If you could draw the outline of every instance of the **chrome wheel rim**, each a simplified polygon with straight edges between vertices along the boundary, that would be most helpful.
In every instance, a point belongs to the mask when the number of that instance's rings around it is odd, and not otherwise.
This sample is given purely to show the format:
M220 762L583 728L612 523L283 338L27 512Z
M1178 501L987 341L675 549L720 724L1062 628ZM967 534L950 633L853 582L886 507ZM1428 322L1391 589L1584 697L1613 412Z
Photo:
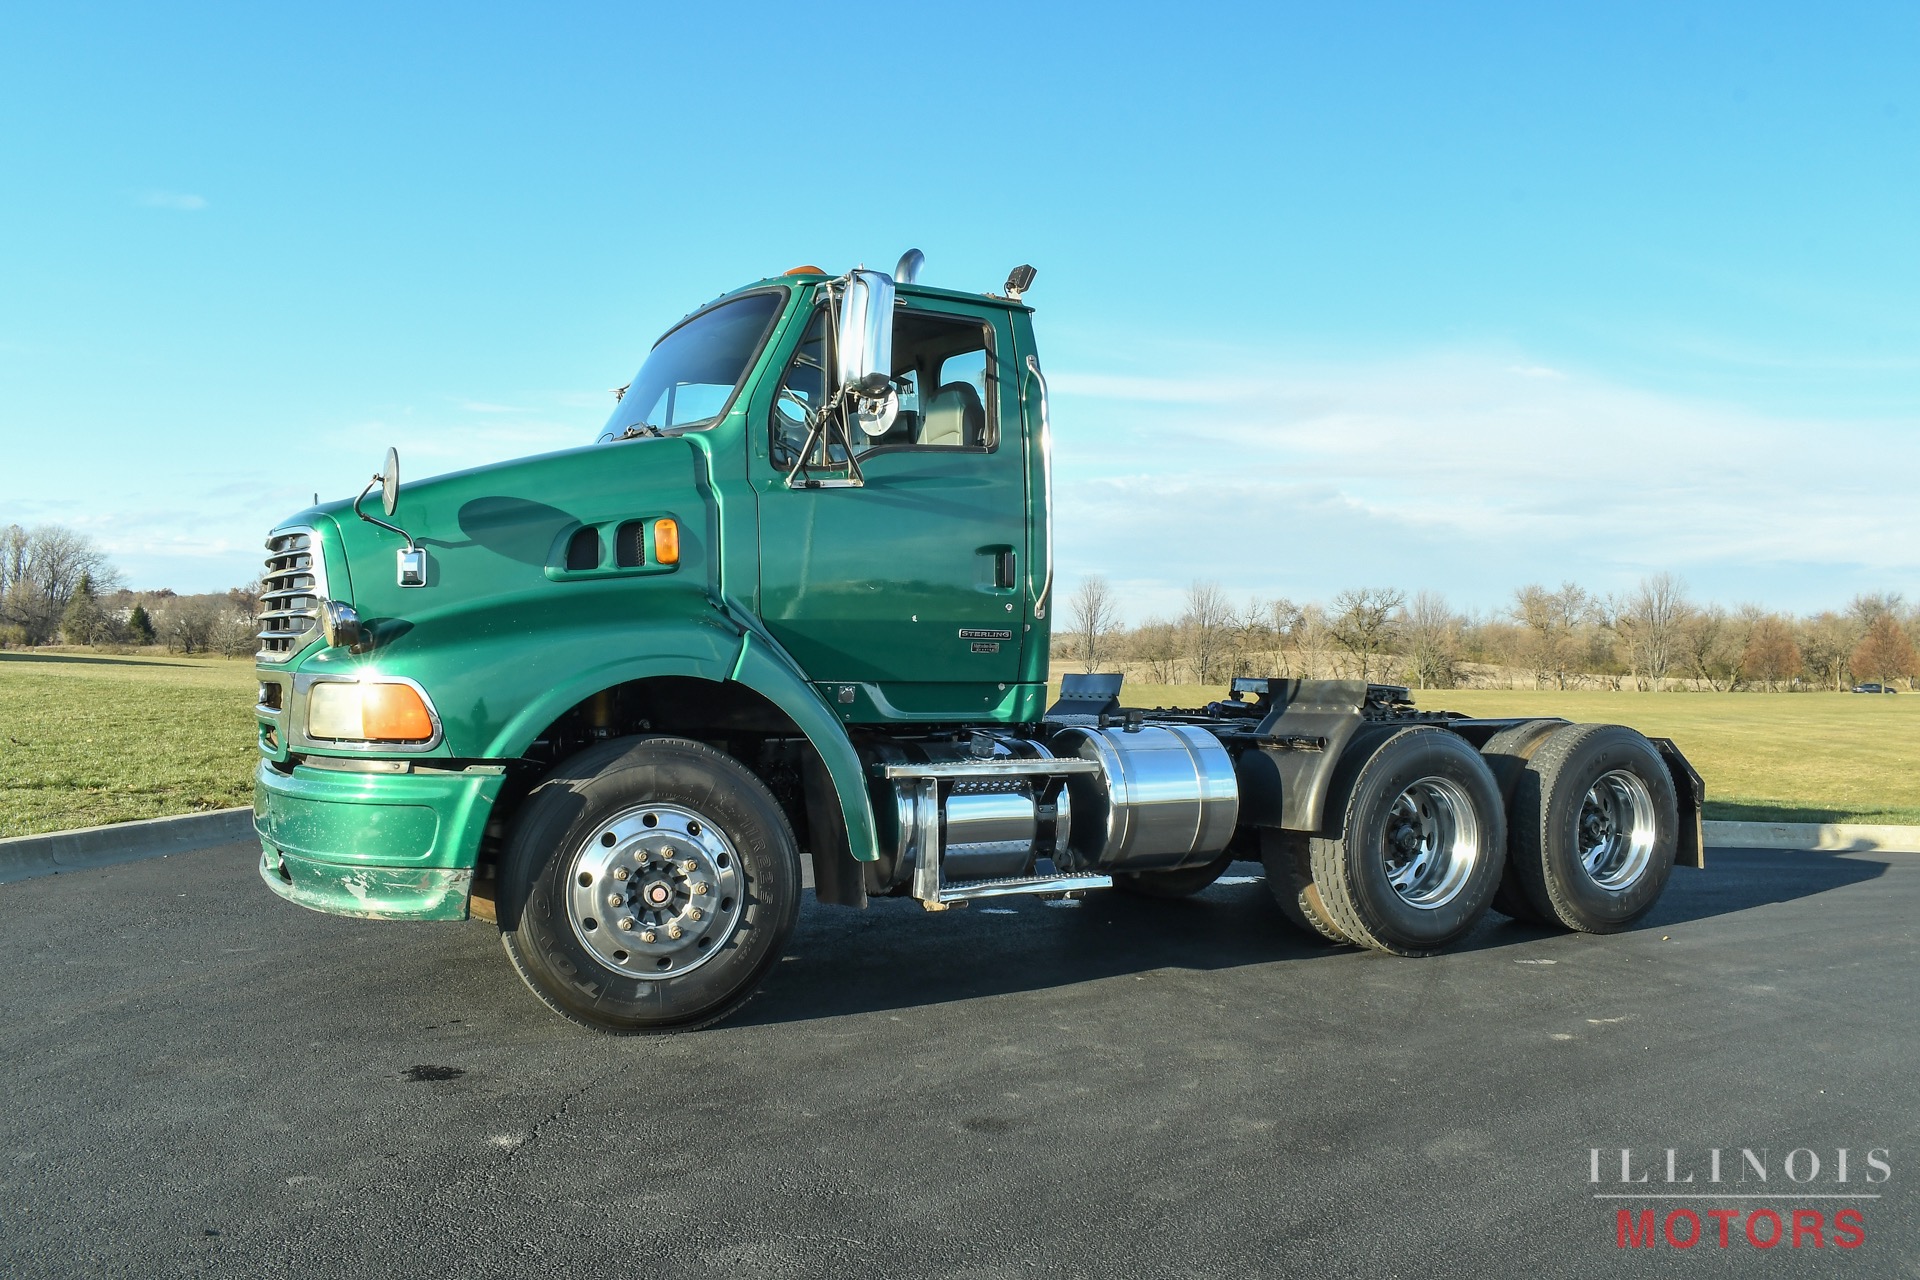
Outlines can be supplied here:
M1580 860L1588 876L1602 889L1616 892L1627 888L1641 877L1651 862L1657 831L1655 808L1649 789L1640 777L1624 770L1614 770L1602 775L1586 792L1578 819L1577 837Z
M1390 808L1383 841L1383 860L1389 885L1404 902L1423 911L1437 909L1456 899L1465 888L1480 858L1480 824L1472 800L1461 786L1446 778L1430 777L1413 782L1401 792Z
M567 912L576 940L606 968L629 977L659 981L691 972L712 958L738 928L745 888L738 854L726 836L700 812L674 805L655 804L630 808L601 823L573 855L567 873Z

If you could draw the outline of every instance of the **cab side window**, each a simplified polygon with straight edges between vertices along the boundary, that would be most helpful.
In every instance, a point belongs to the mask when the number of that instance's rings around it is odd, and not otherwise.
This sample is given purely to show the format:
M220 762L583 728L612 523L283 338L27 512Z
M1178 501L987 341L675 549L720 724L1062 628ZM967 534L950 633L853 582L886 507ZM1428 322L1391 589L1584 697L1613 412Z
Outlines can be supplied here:
M855 430L853 445L857 457L887 448L992 450L998 440L990 326L981 321L902 309L896 311L893 358L899 413L886 433L870 438ZM772 427L773 460L783 469L792 467L806 438L808 423L826 402L828 339L825 308L816 311L776 393ZM830 463L844 461L842 445L832 445Z
M981 321L902 310L896 316L894 339L894 375L910 384L912 395L902 392L900 420L874 445L905 444L917 447L991 449L997 441L997 414L994 402L990 327Z

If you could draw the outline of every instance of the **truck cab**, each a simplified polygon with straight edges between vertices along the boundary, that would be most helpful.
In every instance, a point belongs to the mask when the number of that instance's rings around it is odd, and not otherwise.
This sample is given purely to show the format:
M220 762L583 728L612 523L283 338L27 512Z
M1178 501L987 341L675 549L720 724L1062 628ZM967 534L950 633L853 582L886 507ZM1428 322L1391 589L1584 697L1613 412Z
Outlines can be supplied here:
M1344 940L1417 954L1457 941L1505 887L1514 903L1577 928L1623 928L1649 908L1680 849L1697 861L1699 784L1677 752L1619 730L1600 755L1615 764L1553 810L1536 874L1509 867L1507 822L1538 752L1571 725L1453 718L1360 682L1246 681L1211 707L1143 713L1120 706L1118 678L1072 680L1051 707L1046 693L1052 610L1051 436L1024 266L994 295L921 285L916 251L891 273L800 268L753 282L693 312L658 340L589 445L402 484L395 452L356 499L311 507L272 530L264 573L255 812L264 882L285 899L324 912L384 919L491 919L531 990L562 1016L610 1032L681 1030L723 1018L751 995L794 927L806 853L819 901L854 907L894 894L936 911L1007 893L1066 894L1111 887L1161 897L1199 891L1236 856L1263 859L1287 918ZM1562 879L1582 877L1600 896L1571 913Z

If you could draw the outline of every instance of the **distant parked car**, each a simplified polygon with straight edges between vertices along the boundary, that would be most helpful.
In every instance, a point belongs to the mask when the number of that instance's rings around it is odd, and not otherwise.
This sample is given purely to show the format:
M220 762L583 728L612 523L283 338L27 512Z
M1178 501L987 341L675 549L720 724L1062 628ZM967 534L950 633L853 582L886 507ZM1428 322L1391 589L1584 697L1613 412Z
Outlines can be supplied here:
M1898 692L1895 688L1877 683L1863 683L1853 687L1852 692L1858 694L1894 694Z

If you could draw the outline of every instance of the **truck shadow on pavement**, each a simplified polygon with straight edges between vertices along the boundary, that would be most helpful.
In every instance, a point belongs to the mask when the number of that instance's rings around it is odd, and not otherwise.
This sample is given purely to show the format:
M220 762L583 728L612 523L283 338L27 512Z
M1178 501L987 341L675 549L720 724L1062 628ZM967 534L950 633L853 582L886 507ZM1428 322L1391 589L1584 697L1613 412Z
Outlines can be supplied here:
M1396 960L1305 937L1284 924L1256 864L1236 864L1219 884L1190 899L1161 903L1104 891L1072 903L1047 903L1025 898L993 900L935 915L904 899L875 900L865 912L817 905L809 897L793 940L762 995L731 1023L761 1025L918 1007L1069 986L1160 969L1213 971L1286 961L1428 963ZM1646 931L1812 896L1879 877L1889 864L1872 858L1825 853L1713 850L1707 871L1679 868L1657 907L1635 930ZM1492 914L1453 954L1487 951L1566 936L1564 932Z

